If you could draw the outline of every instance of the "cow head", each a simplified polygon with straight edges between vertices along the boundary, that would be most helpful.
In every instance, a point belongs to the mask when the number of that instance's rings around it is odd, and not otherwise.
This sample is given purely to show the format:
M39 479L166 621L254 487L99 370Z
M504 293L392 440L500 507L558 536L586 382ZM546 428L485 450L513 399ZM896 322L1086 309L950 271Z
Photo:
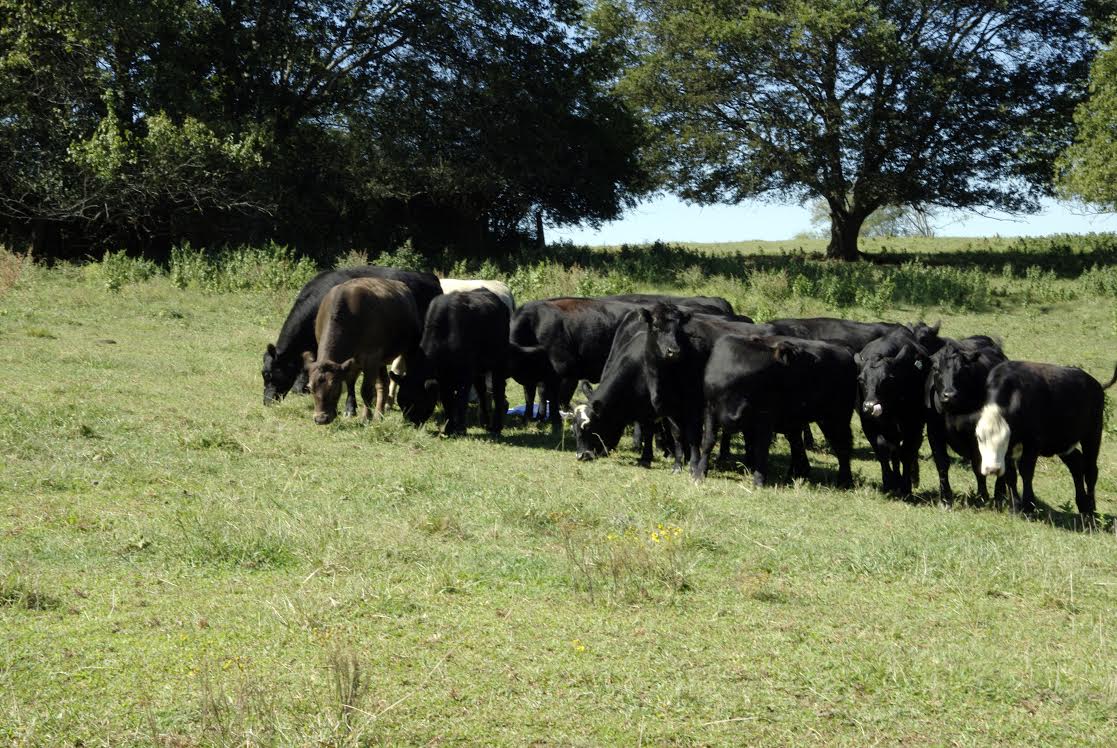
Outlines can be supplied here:
M880 355L854 356L859 369L858 381L861 410L864 415L876 418L883 416L887 407L892 408L914 396L917 403L923 394L923 386L929 365L929 360L925 353L914 345L905 343L894 356Z
M976 427L976 435L981 462L981 472L983 476L994 475L999 476L1004 475L1007 455L1011 437L1011 429L1000 406L994 403L984 405Z
M304 369L299 359L290 357L280 358L274 345L269 343L264 354L261 373L264 381L264 393L263 400L265 406L279 401L301 380Z
M948 342L933 358L928 383L928 404L941 413L966 413L976 411L980 406L985 394L985 381L989 367L983 364L980 351L966 350Z
M409 355L406 360L407 370L404 374L389 372L390 378L397 384L396 403L407 420L416 426L422 425L432 416L438 397L438 382L431 374L425 360L419 355Z
M929 354L933 354L944 346L946 341L938 335L941 327L941 321L937 321L934 325L928 325L924 322L920 321L911 325L909 329L918 344Z
M344 385L356 375L355 361L352 357L341 363L328 360L315 361L311 352L304 352L303 359L308 375L308 385L314 401L314 420L316 424L325 425L333 421L337 415L337 406Z
M599 456L604 456L616 448L624 429L624 424L611 417L601 401L592 399L592 391L587 383L583 382L582 387L583 393L589 397L589 402L576 406L571 412L564 411L560 413L564 420L570 422L575 441L576 458L580 461L590 461Z
M682 344L685 334L681 329L691 318L690 313L672 304L658 303L651 310L641 309L641 315L648 326L648 347L653 357L660 362L674 363L682 359Z

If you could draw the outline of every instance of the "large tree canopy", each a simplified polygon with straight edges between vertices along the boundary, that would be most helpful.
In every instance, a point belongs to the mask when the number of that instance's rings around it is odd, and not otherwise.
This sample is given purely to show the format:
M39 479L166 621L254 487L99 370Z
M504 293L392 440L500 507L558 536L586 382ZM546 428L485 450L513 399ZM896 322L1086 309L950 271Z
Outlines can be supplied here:
M604 0L596 12L597 25L617 43L629 39L630 65L620 89L649 114L663 136L659 167L683 197L700 202L736 202L758 196L826 200L831 218L830 256L856 259L857 237L865 218L883 206L986 207L1013 212L1033 211L1050 185L1054 157L1069 139L1071 115L1095 48L1081 1L1071 0Z
M1075 114L1077 129L1074 141L1060 158L1058 180L1060 193L1065 197L1079 199L1108 211L1117 211L1117 48L1110 48L1098 56L1091 70L1089 99L1081 105Z
M81 252L98 243L116 243L158 253L182 238L205 244L273 238L316 252L414 238L420 246L482 248L513 236L535 215L557 224L599 221L615 217L650 185L636 154L647 135L638 119L607 90L616 72L612 52L593 43L576 0L111 0L0 0L0 238L35 241L40 254Z

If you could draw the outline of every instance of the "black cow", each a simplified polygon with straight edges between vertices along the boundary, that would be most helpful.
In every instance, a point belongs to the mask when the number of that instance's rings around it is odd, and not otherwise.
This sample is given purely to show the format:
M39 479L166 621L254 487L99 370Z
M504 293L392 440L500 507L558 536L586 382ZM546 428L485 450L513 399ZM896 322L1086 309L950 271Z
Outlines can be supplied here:
M634 422L640 425L640 466L649 466L652 459L653 426L656 416L649 393L644 365L647 331L641 310L632 310L627 314L618 328L597 388L592 390L583 382L587 403L574 408L573 412L561 414L571 421L576 444L577 459L585 461L608 453L616 448L627 425Z
M687 450L692 471L698 459L705 403L702 379L710 353L717 338L732 334L749 336L769 333L768 326L754 324L750 318L742 316L726 317L696 314L672 304L659 303L650 310L640 310L648 331L645 361L649 391L655 412L670 423L676 443L676 470L680 467L683 450ZM730 430L723 434L722 457L728 457Z
M777 336L748 338L728 334L716 340L711 351L703 378L705 409L700 455L691 472L696 482L705 476L709 460L719 429L745 431L748 450L747 463L752 470L754 483L762 486L767 478L768 454L773 433L785 433L792 448L791 477L805 476L810 469L801 439L802 430L812 422L819 425L839 463L838 483L848 487L852 482L851 464L852 442L851 418L857 389L857 370L851 353L844 346Z
M429 273L407 271L375 266L359 266L321 272L305 284L298 294L274 345L269 343L263 358L264 404L268 405L283 398L291 389L301 393L306 385L303 356L304 351L316 352L315 321L320 303L331 288L349 280L362 276L401 281L412 292L421 321L432 299L442 293L437 277ZM356 407L354 392L350 391L346 406L346 414L353 415Z
M907 497L918 484L918 457L927 416L925 406L925 381L930 368L930 358L908 329L903 327L871 342L854 358L858 368L858 398L862 428L881 466L883 489L887 492Z
M1024 486L1017 510L1030 511L1035 507L1035 495L1032 485L1037 457L1059 455L1074 480L1076 504L1087 525L1094 523L1097 464L1103 425L1104 391L1117 382L1117 370L1105 386L1079 368L1021 361L1006 361L993 368L987 379L985 401L976 428L982 475L1004 475L1010 461L1015 460Z
M485 373L491 373L493 404L490 418L485 395L479 398L482 424L493 434L501 433L507 401L504 396L508 355L510 314L507 305L487 288L441 295L432 301L427 313L418 352L407 358L406 374L391 373L391 377L399 386L397 401L404 416L417 425L424 423L433 413L437 394L447 418L444 428L446 434L466 433L466 411L471 387L475 385L479 393L485 393Z
M767 322L771 334L810 340L815 340L845 346L853 353L861 351L869 342L904 328L903 324L879 322L874 323L823 317L821 318L791 318L772 320Z
M529 302L520 307L513 316L510 335L511 342L522 349L541 347L546 350L549 361L549 369L541 380L517 379L525 388L525 422L530 418L537 384L543 383L543 399L548 405L548 416L554 428L560 428L559 406L566 406L579 380L599 381L617 329L625 315L634 309L651 306L662 301L669 301L691 310L719 314L729 307L727 300L710 297L676 297L647 294L632 294L614 298L562 297Z
M985 399L985 385L989 372L997 365L1007 360L999 344L988 336L974 336L959 340L945 338L939 350L932 355L930 371L926 380L927 435L939 478L941 499L948 500L952 498L949 476L949 460L948 447L961 456L969 460L977 482L978 494L983 501L989 501L986 476L982 474L975 430ZM1004 496L1006 489L1006 480L1002 477L996 481L994 496Z

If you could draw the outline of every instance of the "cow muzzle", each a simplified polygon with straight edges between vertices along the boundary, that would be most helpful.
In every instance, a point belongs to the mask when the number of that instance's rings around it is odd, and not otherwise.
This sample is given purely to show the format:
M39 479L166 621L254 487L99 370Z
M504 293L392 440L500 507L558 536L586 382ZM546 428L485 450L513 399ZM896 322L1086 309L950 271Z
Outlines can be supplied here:
M595 459L594 453L590 450L585 450L578 452L576 456L578 461L591 461Z
M332 422L336 418L336 414L332 414L323 412L314 414L314 422L318 425L326 425Z
M881 417L883 410L882 405L876 401L866 401L862 407L862 412L866 415L874 417Z
M1003 465L996 465L983 463L981 468L982 476L994 476L999 477L1004 476L1005 470Z

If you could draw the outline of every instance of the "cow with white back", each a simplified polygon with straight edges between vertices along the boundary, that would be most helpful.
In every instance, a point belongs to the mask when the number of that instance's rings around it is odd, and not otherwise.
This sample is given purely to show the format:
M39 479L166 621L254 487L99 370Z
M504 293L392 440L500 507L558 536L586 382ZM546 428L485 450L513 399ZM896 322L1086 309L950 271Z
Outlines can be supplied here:
M493 393L492 413L487 412L487 398L480 398L481 421L485 428L492 434L501 433L507 401L504 396L508 355L509 312L506 304L494 293L484 288L441 295L432 302L427 314L418 351L408 357L406 374L391 373L391 377L399 386L396 401L407 419L419 426L431 417L437 400L441 400L446 419L444 434L463 434L466 430L466 413L471 385L483 392L485 375L491 373Z
M1059 456L1070 472L1074 483L1076 505L1086 524L1092 526L1095 520L1095 489L1098 473L1097 463L1102 433L1106 390L1117 381L1117 370L1105 386L1080 368L1021 361L1007 361L994 367L987 378L985 401L976 428L982 475L1003 475L1013 460L1024 484L1017 510L1028 512L1036 508L1033 481L1036 463L1040 456Z

